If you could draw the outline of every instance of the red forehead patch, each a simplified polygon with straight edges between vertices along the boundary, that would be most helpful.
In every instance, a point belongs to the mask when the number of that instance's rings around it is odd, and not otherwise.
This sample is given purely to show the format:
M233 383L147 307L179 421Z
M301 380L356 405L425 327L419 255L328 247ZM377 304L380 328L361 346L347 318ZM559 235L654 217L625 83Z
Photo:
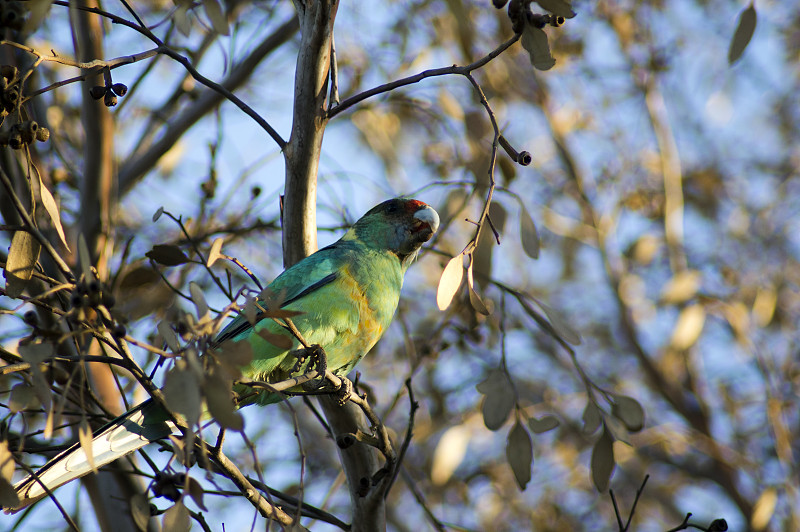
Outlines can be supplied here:
M427 204L421 201L412 199L410 200L406 200L406 210L410 212L415 212L422 208L427 207Z

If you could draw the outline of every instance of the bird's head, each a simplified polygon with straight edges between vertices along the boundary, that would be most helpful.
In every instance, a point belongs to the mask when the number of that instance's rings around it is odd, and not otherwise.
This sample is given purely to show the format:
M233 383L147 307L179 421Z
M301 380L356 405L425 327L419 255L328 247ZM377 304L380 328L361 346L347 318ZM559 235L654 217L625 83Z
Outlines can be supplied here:
M412 199L395 198L384 202L372 208L354 224L350 232L355 237L361 241L373 247L387 250L397 255L405 267L412 261L423 243L430 240L439 227L439 216L435 210L423 202Z

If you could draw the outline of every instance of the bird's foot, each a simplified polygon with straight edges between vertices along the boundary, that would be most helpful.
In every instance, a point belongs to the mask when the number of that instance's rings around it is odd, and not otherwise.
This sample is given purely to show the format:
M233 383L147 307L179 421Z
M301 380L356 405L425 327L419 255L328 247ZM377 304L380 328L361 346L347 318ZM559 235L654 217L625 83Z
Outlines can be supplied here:
M339 377L340 381L341 381L339 387L335 391L333 395L336 397L339 406L344 406L350 399L353 393L354 389L353 384L350 380L345 377Z

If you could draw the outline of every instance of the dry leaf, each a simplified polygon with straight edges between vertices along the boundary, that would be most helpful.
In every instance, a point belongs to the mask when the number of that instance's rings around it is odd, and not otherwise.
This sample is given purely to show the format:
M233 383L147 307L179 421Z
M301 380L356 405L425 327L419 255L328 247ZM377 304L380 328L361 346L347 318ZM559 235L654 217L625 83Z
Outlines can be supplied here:
M507 460L514 474L516 480L521 490L525 489L527 484L531 478L531 472L533 461L533 457L532 442L529 433L518 420L513 426L509 434L507 442L506 453Z
M453 298L457 292L463 278L463 260L462 255L457 255L450 260L444 269L438 285L437 294L437 306L442 311L448 308L451 303Z
M685 302L695 296L700 286L701 278L700 272L693 270L684 270L672 277L662 289L660 297L661 301L668 304L676 304Z
M704 307L698 303L684 308L680 313L671 338L670 343L673 348L680 350L685 350L692 346L698 339L703 329L706 315Z
M431 470L431 482L437 486L442 486L450 479L455 471L462 462L466 454L467 449L471 434L470 430L463 425L457 425L444 432L436 446L433 456Z
M765 529L769 523L774 513L778 499L777 490L773 487L767 487L761 494L756 501L752 512L750 525L752 530L757 531Z

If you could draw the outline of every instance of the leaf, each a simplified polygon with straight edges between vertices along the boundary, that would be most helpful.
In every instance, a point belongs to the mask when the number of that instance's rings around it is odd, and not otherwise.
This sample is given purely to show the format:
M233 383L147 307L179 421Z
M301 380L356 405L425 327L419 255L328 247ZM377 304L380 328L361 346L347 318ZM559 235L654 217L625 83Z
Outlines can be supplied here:
M152 221L155 222L159 219L164 212L164 210L163 206L160 206L153 215L152 217Z
M164 340L170 350L174 353L179 353L181 348L178 337L174 330L168 322L163 320L158 323L157 328L159 333Z
M473 270L471 262L467 270L468 287L470 304L474 308L476 312L486 316L490 316L490 312L480 297L475 290L473 284Z
M522 35L521 42L524 49L529 52L531 64L538 70L546 71L553 67L556 61L552 56L549 47L546 34L543 30L528 23L525 23Z
M660 297L661 301L668 304L674 304L683 303L695 296L700 286L701 277L700 272L693 270L684 270L672 277L662 289Z
M15 467L13 456L8 447L8 443L4 440L0 442L0 505L4 508L16 508L20 503L19 498L11 482Z
M193 302L195 306L198 319L202 320L209 315L210 311L202 289L196 282L190 282L189 287Z
M607 430L604 430L601 436L595 444L593 448L591 459L591 470L593 482L598 492L604 493L608 490L610 479L614 469L615 465L613 453L613 441Z
M767 487L761 494L756 501L754 505L751 517L751 529L758 531L766 528L774 513L778 499L777 490L773 487Z
M224 378L217 372L206 377L203 387L209 412L213 417L222 427L240 432L244 429L244 422L240 413L236 411L232 400L231 381Z
M40 194L42 202L62 242L67 250L71 252L67 243L63 227L61 221L58 206L54 198L43 182L40 174L39 179Z
M168 407L172 410L184 416L189 424L195 424L200 420L202 398L200 393L200 389L195 375L189 370L174 367L166 374L163 390L164 396Z
M485 380L476 386L476 389L485 396L482 405L482 413L485 425L489 430L496 431L503 426L514 406L516 401L516 395L513 387L506 374L501 370L493 370Z
M531 479L531 472L533 461L533 457L532 442L529 433L518 420L513 426L509 433L506 450L506 457L521 490L525 490L527 484Z
M93 448L92 444L93 436L92 430L87 420L83 418L80 423L78 429L79 442L82 449L92 470L96 475L97 469L95 465Z
M180 3L177 7L173 14L173 20L178 30L184 37L190 36L192 24L188 14L188 10L192 3Z
M639 432L644 426L645 414L644 410L640 403L631 397L620 395L615 395L612 407L612 415L619 419L630 432Z
M564 0L536 0L537 3L545 10L556 15L562 16L566 18L572 18L576 16L576 14L571 8L571 3Z
M539 434L549 431L559 426L560 422L558 418L552 415L546 415L539 419L531 418L527 421L529 426L534 433Z
M437 306L442 311L448 308L459 288L463 277L463 259L461 254L451 258L444 269L438 285L437 294Z
M78 235L78 251L80 264L85 283L89 283L94 278L92 270L92 265L91 256L84 236L82 233Z
M184 487L185 492L189 494L192 499L199 508L204 511L208 511L203 501L204 491L202 487L197 480L187 475Z
M203 5L205 12L209 19L215 32L222 35L229 35L229 28L227 19L222 8L217 0L203 0Z
M583 432L587 434L592 434L599 428L602 422L602 418L600 410L594 402L589 401L586 406L583 413L582 418L584 424L583 428Z
M175 266L187 263L189 259L178 246L172 245L156 245L144 255L160 264L167 266Z
M131 514L139 530L148 530L148 524L151 516L150 511L150 505L146 496L141 493L135 493L130 500L130 504Z
M209 254L207 261L206 266L210 268L216 260L220 258L222 245L224 241L223 237L218 237L220 238L215 239L210 249Z
M284 334L277 334L271 332L267 329L263 327L256 330L256 333L262 338L271 344L282 349L291 349L294 343L294 338Z
M729 65L733 65L742 55L750 41L755 31L757 20L757 15L753 2L749 6L740 13L737 26L731 41L728 53L728 59Z
M44 410L49 412L48 422L52 422L52 415L51 406L52 402L49 385L40 368L40 363L55 354L55 350L53 344L47 343L33 343L19 346L18 350L24 361L31 365L31 371L33 378L32 383L35 394L43 406Z
M181 501L178 501L171 507L165 511L162 520L163 532L185 532L189 530L191 524L189 511Z
M443 433L436 446L433 456L431 470L431 482L437 486L443 486L452 476L465 457L471 434L470 430L464 425L458 425L448 429Z
M25 231L16 231L13 236L5 267L4 275L6 279L5 288L5 295L15 299L21 295L32 276L41 251L41 245L32 234Z
M24 33L28 34L32 33L38 29L42 22L48 14L54 0L30 0L26 3L25 8L28 12L28 16L23 29Z
M695 344L703 330L706 314L703 306L699 304L694 304L684 308L680 313L671 337L670 345L677 350L685 350Z
M534 259L538 259L540 250L540 242L537 230L533 220L531 216L523 205L520 210L520 234L522 246L523 249L528 256Z
M13 386L8 402L8 408L11 413L16 413L25 410L33 405L36 396L34 388L25 383L20 383Z
M575 331L568 325L566 320L554 309L544 304L540 301L536 300L536 302L544 312L548 319L550 324L556 333L566 342L576 346L581 344L582 340L580 334Z

